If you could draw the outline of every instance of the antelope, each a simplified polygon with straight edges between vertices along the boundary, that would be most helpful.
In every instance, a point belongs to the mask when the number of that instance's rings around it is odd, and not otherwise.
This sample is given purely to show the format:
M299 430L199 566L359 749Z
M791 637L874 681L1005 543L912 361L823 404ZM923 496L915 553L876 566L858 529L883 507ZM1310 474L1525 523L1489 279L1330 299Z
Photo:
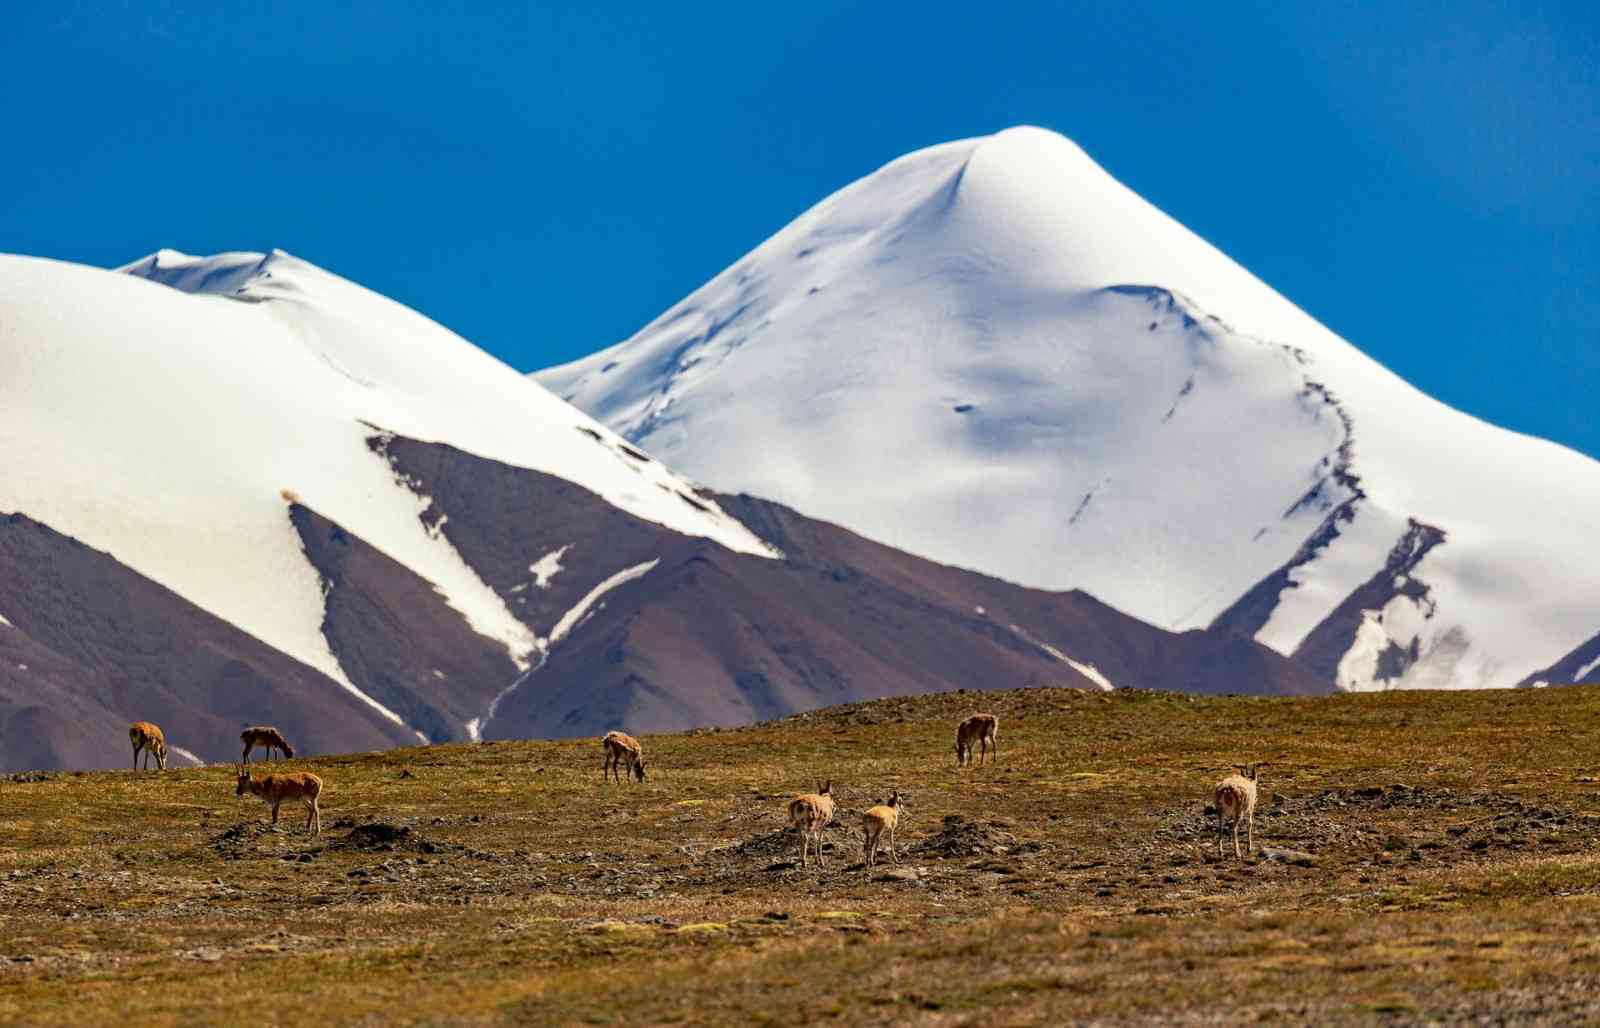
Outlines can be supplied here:
M1235 765L1236 773L1221 780L1215 787L1214 800L1217 817L1217 848L1219 859L1224 855L1223 841L1225 821L1231 820L1235 858L1243 859L1239 846L1239 824L1242 819L1246 826L1246 852L1253 850L1253 819L1257 798L1258 769L1265 765L1259 764Z
M286 800L300 800L307 806L306 830L320 836L320 811L318 803L323 784L321 777L309 772L297 772L267 775L259 780L254 778L244 763L236 766L237 776L236 796L244 796L247 791L271 805L274 825L278 824L280 804Z
M248 764L251 753L258 748L264 748L268 754L266 758L270 763L275 749L281 751L286 759L294 757L294 750L279 730L273 727L256 726L247 728L241 733L240 738L244 745L243 762Z
M158 726L145 720L130 725L129 736L133 751L133 770L139 770L139 756L141 751L145 751L145 770L149 767L150 756L154 754L159 770L164 770L166 765L166 746L163 732Z
M605 754L603 776L607 781L613 773L620 785L624 770L639 781L643 781L645 777L645 767L641 745L637 739L625 733L613 730L607 733L601 741Z
M898 863L894 842L900 808L900 796L895 790L885 805L880 805L869 808L863 815L865 836L864 851L865 867L869 869L874 865L881 836L887 830L889 854L893 862Z
M956 736L955 748L959 767L970 763L975 750L979 752L980 766L992 747L997 758L998 754L997 734L998 720L996 715L979 713L972 715L959 724Z
M797 795L788 806L790 822L802 832L802 856L801 865L805 868L812 838L816 837L816 852L819 868L824 867L822 849L822 829L833 819L835 808L830 779L820 785L817 793Z

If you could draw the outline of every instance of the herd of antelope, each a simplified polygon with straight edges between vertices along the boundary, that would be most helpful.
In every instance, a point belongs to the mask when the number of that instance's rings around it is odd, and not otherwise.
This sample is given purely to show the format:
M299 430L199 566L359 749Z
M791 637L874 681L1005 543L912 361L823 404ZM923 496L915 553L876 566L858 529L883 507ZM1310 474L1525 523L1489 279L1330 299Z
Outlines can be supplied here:
M323 786L322 778L309 772L285 772L254 778L247 765L254 750L265 749L269 763L275 750L289 760L295 750L277 728L256 725L241 732L243 752L237 768L236 796L253 795L272 807L272 823L276 826L283 801L300 801L307 807L306 830L320 836L320 811L318 803ZM1238 830L1243 823L1246 833L1245 852L1253 850L1253 821L1257 798L1259 764L1236 765L1236 772L1216 784L1213 794L1217 823L1217 853L1222 857L1227 826L1231 824L1235 857L1242 859ZM820 783L816 792L797 795L788 804L789 823L799 831L802 843L800 863L803 868L814 850L819 869L823 864L823 832L836 813L831 779ZM958 724L954 743L958 768L976 761L981 766L998 757L998 716L979 712ZM871 807L863 813L863 864L868 870L875 864L886 834L889 859L898 864L895 837L903 798L895 790L885 804ZM609 731L602 739L604 781L621 783L625 778L642 782L646 776L643 748L638 739L620 731ZM161 728L143 720L129 727L134 769L139 770L139 756L144 753L146 770L153 756L159 770L166 768L166 742Z
M282 752L286 759L294 757L294 749L276 727L257 726L244 729L240 737L244 747L241 762L237 765L236 796L253 795L272 807L272 824L278 824L281 803L287 800L304 802L307 810L306 830L320 836L320 812L318 801L323 785L321 777L309 772L290 772L266 775L263 779L254 778L246 766L254 749L265 748L269 763L275 750ZM163 731L152 722L140 721L130 726L129 735L133 750L133 768L138 771L140 753L144 753L146 770L153 755L159 770L166 769L166 741Z

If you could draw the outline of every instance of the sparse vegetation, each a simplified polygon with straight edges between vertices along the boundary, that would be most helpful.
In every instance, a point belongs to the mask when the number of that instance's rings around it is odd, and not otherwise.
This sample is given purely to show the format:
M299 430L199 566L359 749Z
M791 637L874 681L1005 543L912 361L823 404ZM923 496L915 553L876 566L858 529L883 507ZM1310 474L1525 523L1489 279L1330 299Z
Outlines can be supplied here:
M0 783L0 1023L210 1024L244 1010L269 1023L808 1024L1054 1024L1078 1021L1592 1021L1599 1017L1600 755L1595 729L1600 689L1267 699L1036 690L981 695L1009 727L1000 763L958 770L950 759L950 729L979 697L955 695L875 701L740 730L647 737L652 774L632 789L595 790L596 739L435 747L292 761L325 777L323 836L268 824L258 803L234 797L234 768L15 776ZM1259 797L1255 860L1216 860L1210 788L1232 764L1261 759L1274 768ZM838 810L824 834L828 869L799 869L786 804L824 772L833 776ZM916 798L899 816L900 865L860 867L862 810L896 788Z

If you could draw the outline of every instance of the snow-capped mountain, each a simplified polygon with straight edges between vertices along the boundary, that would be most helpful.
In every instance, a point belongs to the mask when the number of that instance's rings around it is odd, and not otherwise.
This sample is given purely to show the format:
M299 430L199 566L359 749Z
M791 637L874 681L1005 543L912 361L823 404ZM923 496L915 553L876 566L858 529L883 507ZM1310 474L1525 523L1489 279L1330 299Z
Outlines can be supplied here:
M438 524L419 517L430 501L394 470L372 437L396 434L419 440L444 440L489 458L570 481L633 516L743 552L773 556L770 548L663 468L499 361L413 311L281 252L194 258L166 249L116 272L47 260L0 256L0 442L7 456L0 480L0 512L17 512L95 550L335 682L390 725L416 725L353 681L325 635L328 582L308 560L289 507L302 504L370 544L428 583L477 635L496 641L512 665L528 668L544 643L456 552Z
M1324 684L1296 663L1229 631L1168 633L1078 593L1044 593L925 561L759 499L719 496L686 481L543 388L417 313L282 252L195 258L164 250L116 273L44 259L0 256L0 748L0 768L122 765L130 720L151 719L165 727L176 761L236 759L240 727L273 722L306 754L441 741L738 724L827 704L913 692L1040 685L1236 690L1236 669L1256 692L1312 692Z
M767 496L914 553L1045 589L1080 588L1125 611L1171 629L1213 626L1250 635L1345 688L1504 686L1577 680L1600 667L1600 562L1587 538L1600 520L1600 464L1563 447L1496 428L1431 400L1319 324L1234 262L1111 178L1071 141L1039 128L1021 128L913 152L829 197L624 343L534 377L672 467L725 491Z
M324 590L284 512L296 499L373 544L435 586L478 632L501 641L516 662L528 661L538 643L439 535L417 518L427 504L367 443L374 431L449 442L481 455L571 480L635 515L748 552L767 550L747 529L708 506L697 510L679 497L690 488L654 463L638 459L612 434L474 346L414 312L282 252L195 258L164 250L117 273L13 256L0 265L0 353L6 402L0 408L0 437L9 442L6 475L0 477L0 510L21 511L97 549L275 647L340 681L344 676L321 634Z

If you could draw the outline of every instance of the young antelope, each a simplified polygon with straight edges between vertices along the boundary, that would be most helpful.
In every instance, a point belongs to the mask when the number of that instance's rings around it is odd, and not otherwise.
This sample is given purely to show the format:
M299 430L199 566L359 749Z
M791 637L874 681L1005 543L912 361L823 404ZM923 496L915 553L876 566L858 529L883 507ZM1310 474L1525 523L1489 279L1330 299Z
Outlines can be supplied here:
M320 836L320 820L319 797L324 785L320 776L307 772L272 774L256 780L242 762L237 768L236 796L244 796L248 791L272 807L272 824L278 824L280 805L286 800L301 800L307 808L306 830Z
M621 782L624 770L638 781L643 781L645 777L645 765L642 753L642 747L637 739L622 732L613 730L607 733L601 741L605 754L605 763L603 769L603 778L609 781L611 775L615 775L617 782Z
M900 796L895 790L886 804L869 808L863 815L865 836L864 853L864 865L870 869L874 864L881 837L887 831L889 856L893 862L899 863L894 843L900 806Z
M970 763L972 757L976 751L979 756L979 763L983 763L991 747L997 758L998 752L997 738L998 720L996 715L979 713L972 715L960 723L957 730L955 748L959 767Z
M139 721L130 726L129 736L133 751L133 769L139 770L139 757L142 750L145 754L145 769L148 769L151 755L155 757L158 769L164 770L166 765L166 746L163 732L157 725L146 721Z
M248 764L251 753L258 748L264 748L267 754L266 758L270 763L275 749L281 751L286 759L294 757L294 749L276 728L264 726L248 727L241 733L240 738L244 745L243 762Z
M835 809L830 779L819 786L818 793L797 795L788 806L790 822L802 832L802 867L805 867L812 840L815 836L815 847L819 868L824 867L822 848L822 830L833 818Z
M1223 843L1225 822L1231 821L1234 847L1236 858L1243 859L1239 845L1239 825L1242 819L1246 827L1246 852L1253 850L1253 818L1257 800L1258 769L1265 765L1259 764L1235 765L1237 773L1224 778L1215 786L1214 801L1217 817L1217 845L1219 858L1224 855Z

